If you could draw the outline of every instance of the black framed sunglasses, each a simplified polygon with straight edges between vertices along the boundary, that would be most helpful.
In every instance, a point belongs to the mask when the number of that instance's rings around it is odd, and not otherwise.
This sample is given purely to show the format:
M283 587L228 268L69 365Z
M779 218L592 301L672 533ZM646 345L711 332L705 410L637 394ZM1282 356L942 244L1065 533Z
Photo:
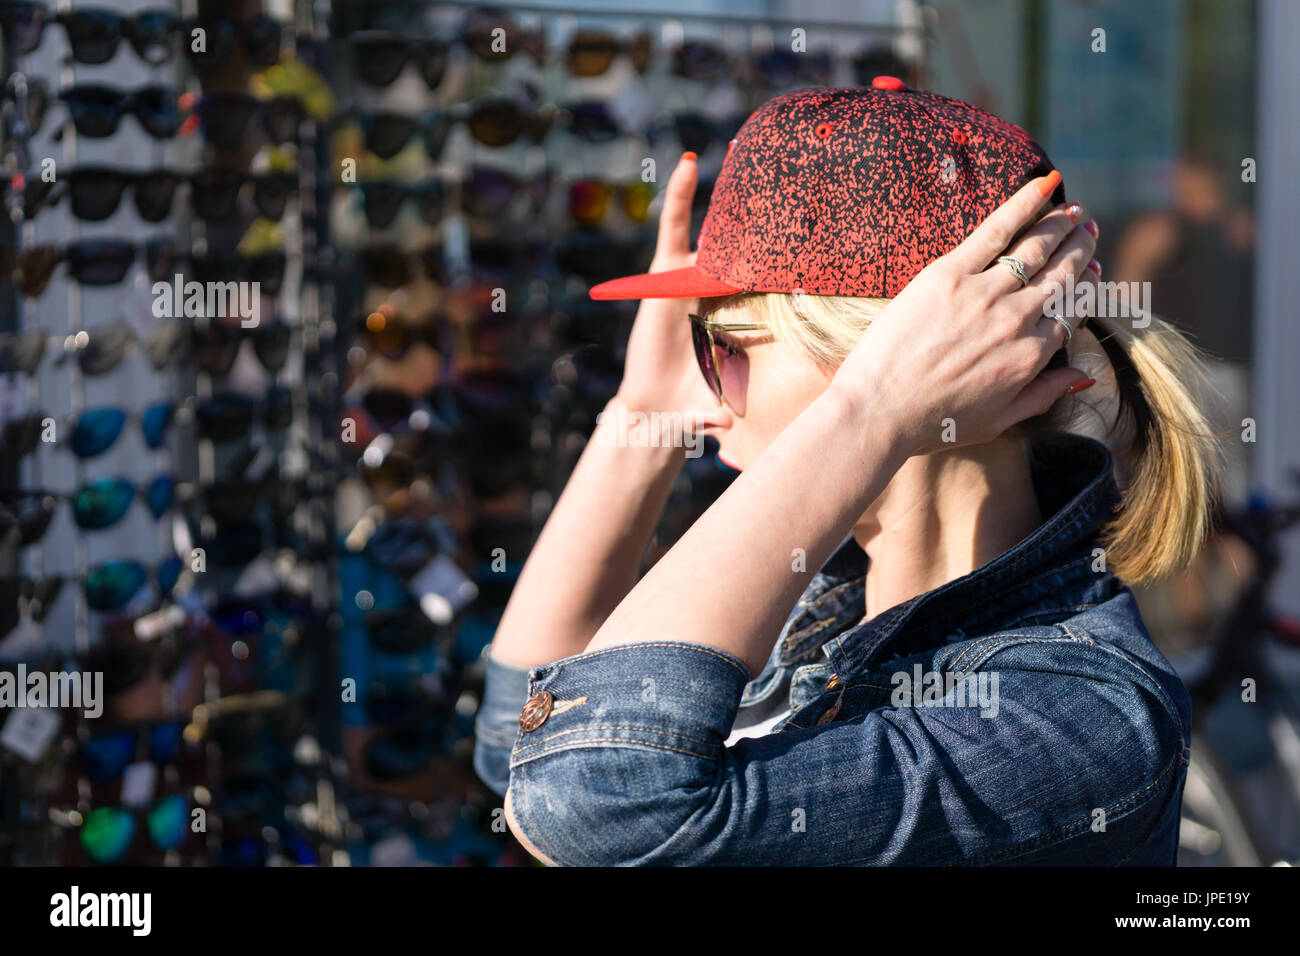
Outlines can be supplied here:
M55 18L65 28L73 59L80 63L94 65L106 63L112 59L123 37L127 38L139 58L150 65L159 65L171 59L173 54L172 44L180 25L180 19L173 13L160 9L145 10L133 15L126 15L104 8L61 11Z
M205 42L202 50L196 50L192 43L187 45L186 52L192 66L200 73L207 73L220 68L230 62L241 45L250 62L260 68L270 67L278 61L282 44L283 24L263 13L243 20L207 17L192 17L183 22L187 35L194 36L195 29L203 29Z
M144 130L157 140L175 137L184 119L177 94L172 88L155 84L128 91L97 84L82 84L63 91L58 95L67 105L74 127L79 135L89 138L106 138L115 134L126 113L133 113Z
M272 142L279 144L295 142L301 124L307 117L306 111L299 99L285 93L263 100L242 91L215 91L203 95L198 103L197 110L205 139L217 149L233 149L241 143L250 124L255 118L259 119L266 134Z
M162 168L135 171L102 166L87 166L73 168L67 173L68 192L74 217L84 221L102 221L110 217L117 209L127 188L132 188L135 207L141 218L148 222L156 223L166 218L170 213L176 189L182 178L178 173Z
M347 38L353 54L354 72L360 81L368 86L382 88L390 86L410 61L414 61L422 77L430 90L440 86L448 62L449 42L438 38L416 39L388 31L370 30L353 33Z

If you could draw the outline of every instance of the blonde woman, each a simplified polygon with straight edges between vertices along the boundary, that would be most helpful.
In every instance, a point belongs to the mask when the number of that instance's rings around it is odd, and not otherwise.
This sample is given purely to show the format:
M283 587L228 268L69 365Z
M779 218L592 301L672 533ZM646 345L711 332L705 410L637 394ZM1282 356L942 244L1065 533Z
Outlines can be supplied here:
M1197 353L1168 326L1085 316L1059 293L1095 282L1097 228L1026 133L971 106L879 77L870 88L802 91L769 101L744 124L723 162L695 253L687 236L697 163L687 153L667 183L652 271L593 288L592 297L642 298L619 394L583 455L528 560L492 644L475 760L478 773L504 797L511 830L540 860L557 865L1174 864L1191 713L1185 688L1149 637L1128 584L1152 580L1189 562L1205 534L1220 462L1194 401ZM684 415L742 474L640 581L640 561L683 458L683 448L614 434L633 412Z

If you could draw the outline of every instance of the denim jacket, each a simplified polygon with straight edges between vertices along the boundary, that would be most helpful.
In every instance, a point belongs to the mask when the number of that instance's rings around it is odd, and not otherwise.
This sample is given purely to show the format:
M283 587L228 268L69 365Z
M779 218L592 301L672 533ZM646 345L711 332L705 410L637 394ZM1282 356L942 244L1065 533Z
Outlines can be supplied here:
M866 555L849 537L816 574L783 627L764 669L753 680L738 657L703 645L672 639L608 647L527 670L489 659L485 697L477 718L476 771L500 795L509 784L516 823L539 850L560 865L1174 865L1192 709L1183 683L1149 637L1131 590L1108 571L1097 534L1118 500L1111 455L1090 437L1066 436L1036 446L1031 473L1045 522L1020 543L971 573L863 621ZM730 732L789 706L770 733L725 744ZM520 711L531 697L530 718L521 729Z

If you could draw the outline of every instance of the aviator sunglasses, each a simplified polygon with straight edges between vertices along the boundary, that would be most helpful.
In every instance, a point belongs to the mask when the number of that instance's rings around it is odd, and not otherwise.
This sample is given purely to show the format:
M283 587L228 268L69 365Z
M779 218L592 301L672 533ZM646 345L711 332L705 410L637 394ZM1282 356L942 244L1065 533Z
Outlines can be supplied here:
M768 329L766 325L747 323L717 323L693 313L688 315L691 323L692 339L697 362L706 382L719 401L738 411L743 411L743 404L738 408L724 396L723 383L727 363L742 362L746 360L745 349L727 339L727 333L734 331L755 331Z

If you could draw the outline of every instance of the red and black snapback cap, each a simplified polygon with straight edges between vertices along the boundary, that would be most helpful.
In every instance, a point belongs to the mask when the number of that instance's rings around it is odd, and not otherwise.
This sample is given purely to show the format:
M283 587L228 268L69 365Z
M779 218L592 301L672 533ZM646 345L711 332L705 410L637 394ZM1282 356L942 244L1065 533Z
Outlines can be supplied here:
M749 117L731 143L716 180L699 237L696 266L625 277L598 284L589 291L592 299L693 298L756 292L872 297L895 297L926 265L955 248L994 210L1030 180L1050 173L1053 167L1042 148L1024 130L963 101L908 87L896 78L881 76L870 87L802 90L772 98ZM1064 186L1058 186L1052 202L1064 202Z

